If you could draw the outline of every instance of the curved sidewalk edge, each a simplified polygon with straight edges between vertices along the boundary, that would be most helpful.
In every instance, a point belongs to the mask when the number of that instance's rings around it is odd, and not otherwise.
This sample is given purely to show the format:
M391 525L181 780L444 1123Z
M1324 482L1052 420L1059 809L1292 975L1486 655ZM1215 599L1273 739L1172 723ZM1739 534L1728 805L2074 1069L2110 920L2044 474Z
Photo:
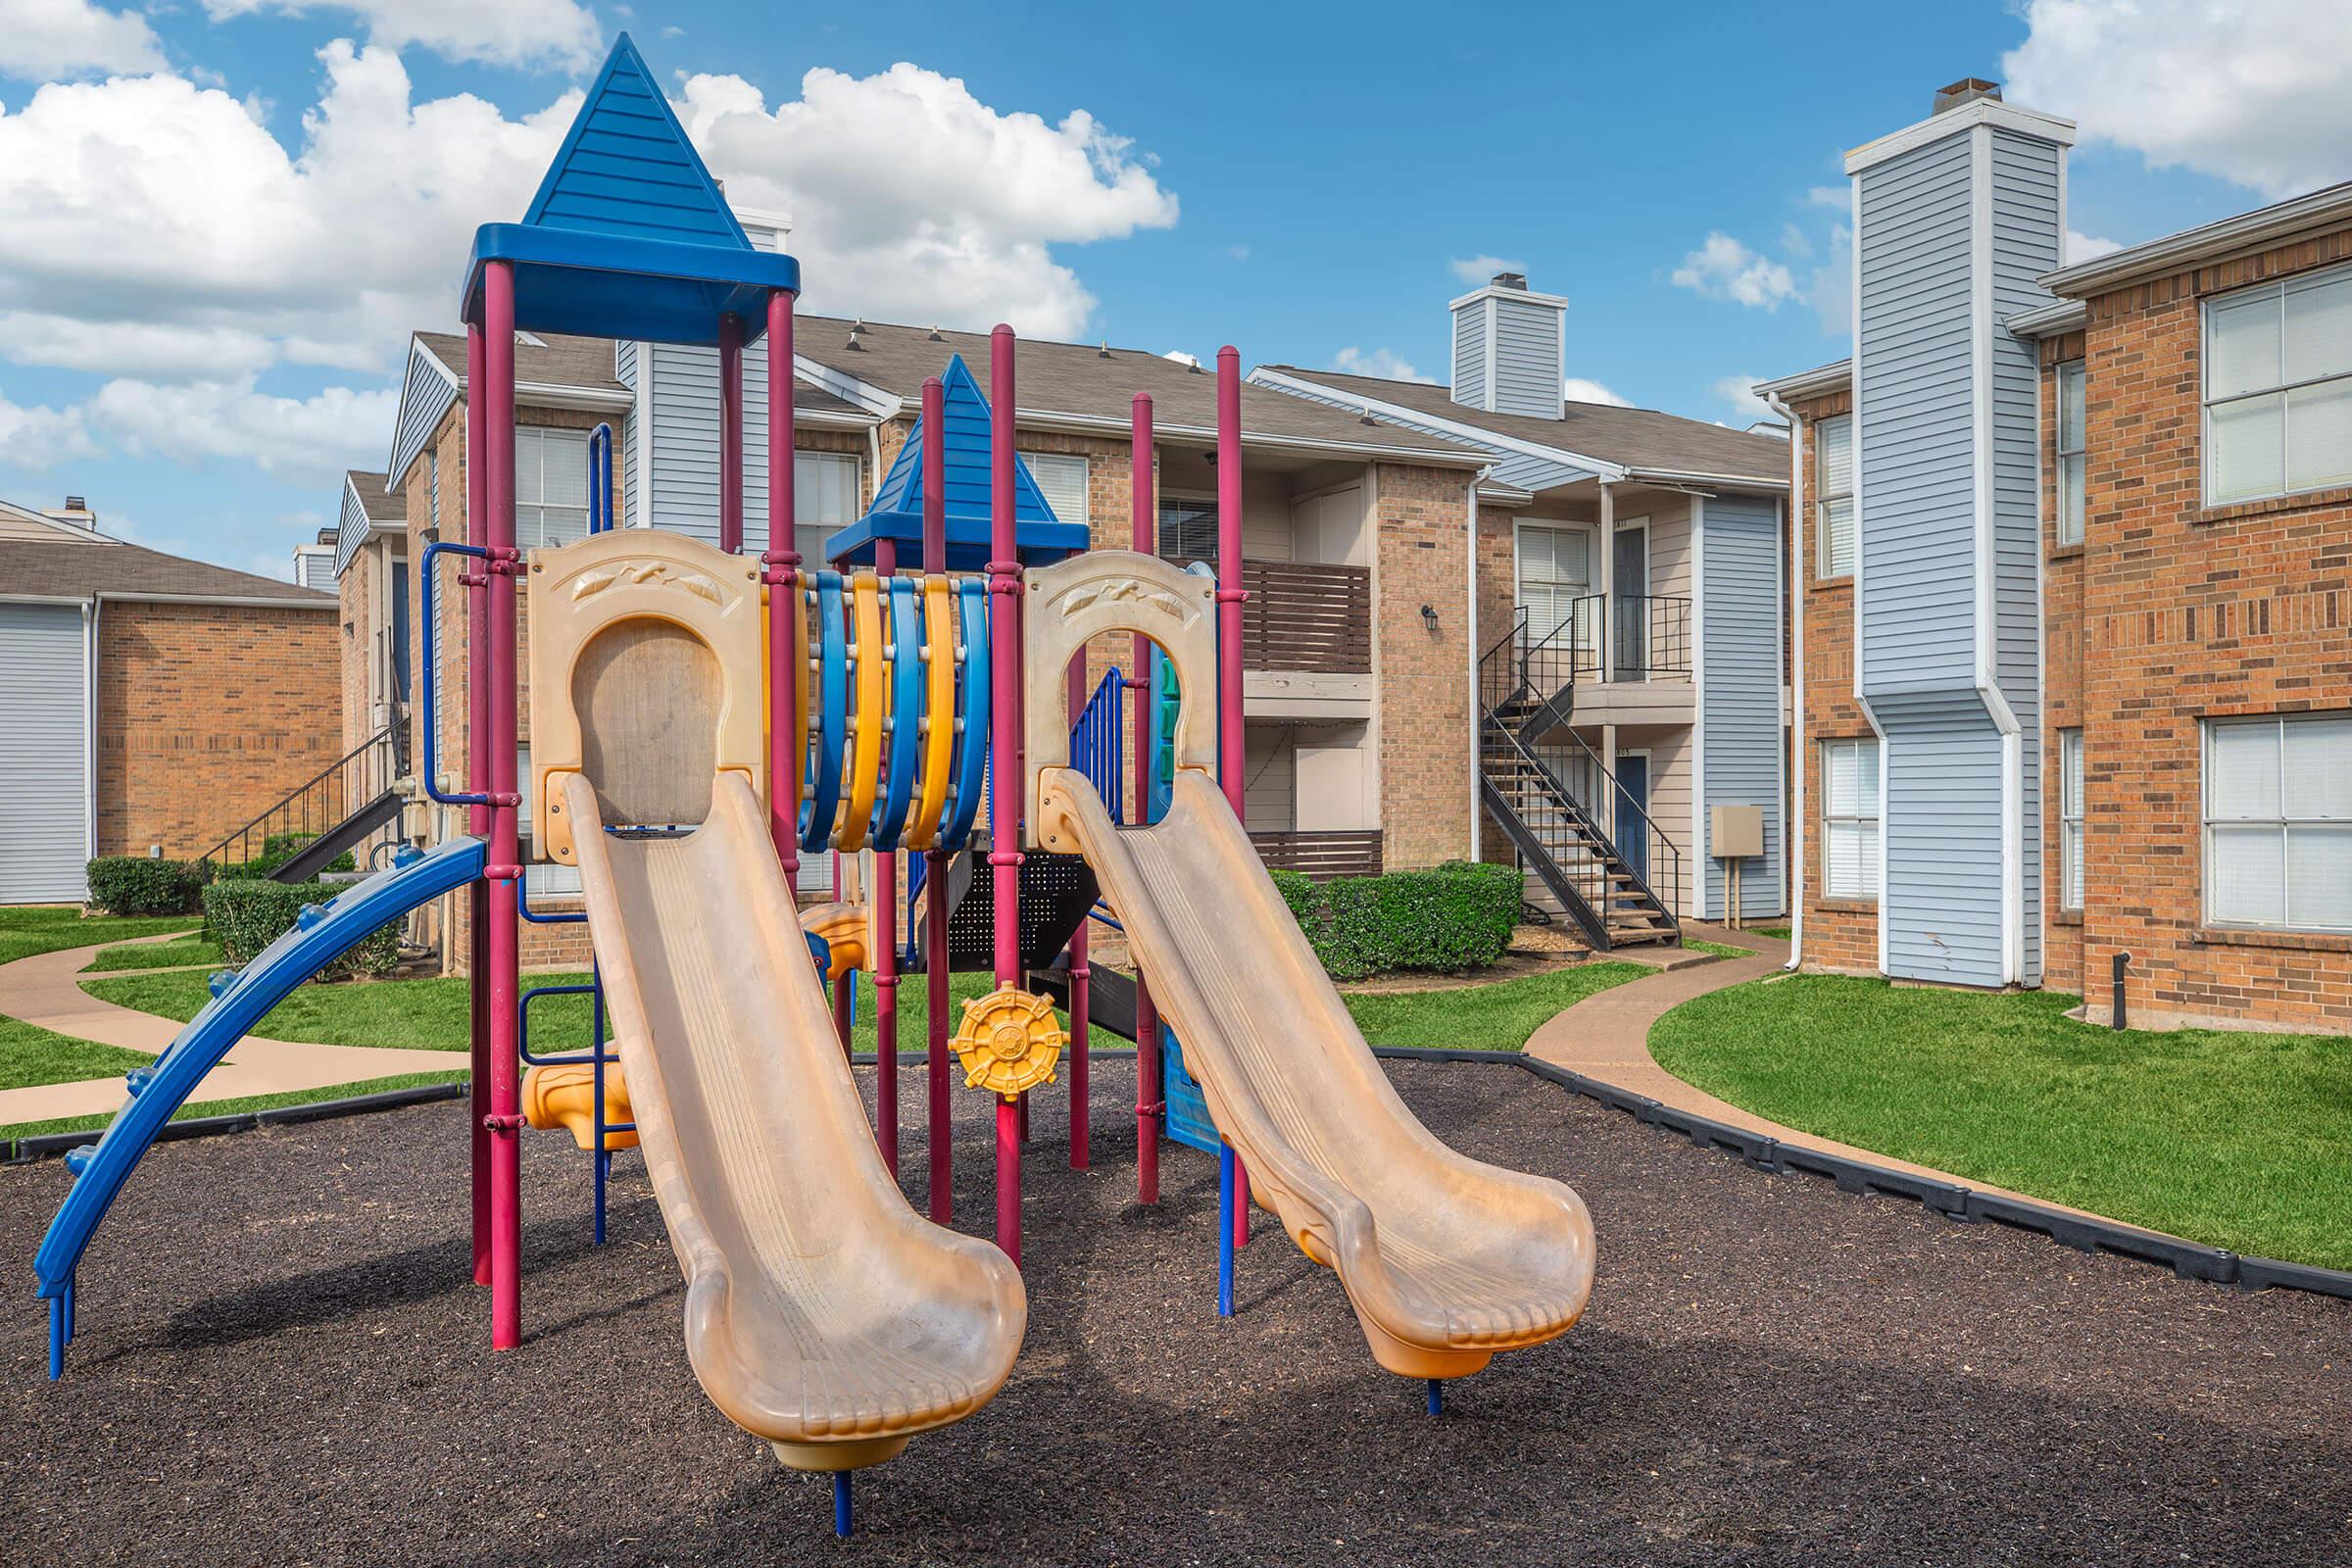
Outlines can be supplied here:
M121 945L109 942L27 956L0 967L0 1013L58 1034L159 1055L187 1025L183 1022L102 1001L80 988L80 971L100 948ZM413 1073L448 1070L465 1064L464 1054L415 1049L359 1047L285 1041L248 1035L204 1080L193 1099L225 1100L324 1088ZM0 1126L115 1112L125 1100L123 1079L118 1075L0 1091Z
M2352 1299L2352 1272L2238 1254L1788 1128L1708 1095L1659 1066L1647 1048L1650 1026L1668 1010L1694 998L1779 971L1788 959L1787 942L1697 926L1703 940L1753 947L1757 956L1670 970L1592 994L1548 1020L1527 1041L1526 1064L1536 1075L1690 1139L1695 1145L1734 1153L1761 1169L1808 1171L1833 1177L1841 1191L1906 1197L1959 1223L1988 1220L2035 1231L2080 1252L2106 1250L2170 1267L2180 1277L2257 1289L2277 1286Z

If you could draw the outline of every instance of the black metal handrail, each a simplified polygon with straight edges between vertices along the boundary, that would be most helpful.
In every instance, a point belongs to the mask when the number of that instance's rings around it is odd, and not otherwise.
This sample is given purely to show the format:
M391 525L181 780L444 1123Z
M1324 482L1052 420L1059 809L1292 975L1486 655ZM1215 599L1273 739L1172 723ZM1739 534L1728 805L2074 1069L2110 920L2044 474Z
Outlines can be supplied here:
M1617 595L1607 613L1610 679L1638 680L1665 675L1690 675L1690 600L1686 596Z
M245 864L266 854L270 839L291 833L313 838L335 827L353 812L390 791L406 771L405 728L396 721L381 729L222 839L198 858L218 870Z

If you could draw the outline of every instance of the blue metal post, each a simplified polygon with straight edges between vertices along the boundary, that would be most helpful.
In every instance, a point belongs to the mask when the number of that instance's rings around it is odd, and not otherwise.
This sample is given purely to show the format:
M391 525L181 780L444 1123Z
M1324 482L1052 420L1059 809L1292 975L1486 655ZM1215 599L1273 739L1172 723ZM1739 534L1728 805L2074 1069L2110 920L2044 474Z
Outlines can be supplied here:
M1441 1416L1443 1409L1443 1381L1436 1378L1426 1379L1427 1412L1430 1417Z
M50 1298L49 1332L49 1379L54 1382L62 1377L65 1347L65 1301L61 1296Z
M834 1472L834 1527L837 1538L847 1539L853 1532L852 1471L845 1470Z
M1232 1219L1235 1195L1235 1153L1230 1144L1221 1143L1219 1149L1219 1203L1218 1207L1219 1262L1218 1314L1224 1318L1234 1315L1233 1296L1235 1269L1235 1231Z

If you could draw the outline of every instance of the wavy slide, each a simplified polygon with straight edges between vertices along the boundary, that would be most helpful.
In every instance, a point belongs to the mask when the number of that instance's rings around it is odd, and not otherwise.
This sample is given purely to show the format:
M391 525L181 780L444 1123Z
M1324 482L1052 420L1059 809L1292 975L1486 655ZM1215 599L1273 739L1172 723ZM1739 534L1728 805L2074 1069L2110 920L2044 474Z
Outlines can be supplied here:
M1047 844L1064 849L1073 838L1122 921L1161 1014L1178 1029L1215 1124L1248 1163L1253 1198L1275 1212L1307 1256L1336 1269L1379 1364L1405 1377L1448 1378L1480 1370L1495 1351L1543 1343L1563 1333L1581 1317L1592 1284L1595 1245L1584 1201L1564 1184L1473 1161L1435 1139L1403 1104L1316 959L1221 792L1201 771L1179 770L1167 814L1152 827L1117 827L1082 773L1063 767L1046 769L1040 817Z
M758 800L740 773L720 772L704 826L682 839L637 839L582 830L576 840L591 928L647 1166L688 1286L684 1327L691 1363L713 1403L796 1469L842 1472L895 1457L914 1435L957 1421L987 1403L1008 1377L1025 1329L1025 1294L1016 1268L992 1244L934 1225L913 1211L884 1165L847 1064ZM576 823L601 821L596 791L581 773L564 775L563 804Z

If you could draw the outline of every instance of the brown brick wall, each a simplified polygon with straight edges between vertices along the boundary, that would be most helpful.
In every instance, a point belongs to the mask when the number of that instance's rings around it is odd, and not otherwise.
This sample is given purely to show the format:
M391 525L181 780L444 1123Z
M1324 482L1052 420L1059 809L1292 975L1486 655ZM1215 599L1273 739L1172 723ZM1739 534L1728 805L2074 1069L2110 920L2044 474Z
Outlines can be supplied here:
M2334 1029L2352 1028L2352 938L2285 934L2234 937L2202 927L2201 717L2352 708L2352 492L2332 491L2208 512L2201 506L2200 303L2208 295L2352 257L2351 230L2133 286L2090 301L2085 359L2088 462L2084 544L2078 560L2053 562L2049 618L2053 687L2068 694L2052 707L2051 726L2080 721L2085 736L2086 899L2071 972L2102 1009L2111 955L2131 952L2134 1011L2231 1017Z
M1470 755L1469 629L1465 591L1470 478L1466 473L1383 463L1375 466L1375 624L1379 756L1385 866L1394 870L1431 865L1469 854L1471 807ZM1428 629L1419 611L1425 603L1437 611L1437 630Z
M1820 456L1815 421L1851 413L1851 395L1842 392L1790 405L1802 422L1806 447L1800 493L1791 523L1802 552L1803 613L1805 790L1795 808L1806 812L1801 882L1804 901L1802 957L1805 967L1839 972L1877 971L1879 918L1876 904L1823 898L1823 851L1820 745L1825 740L1868 737L1874 733L1855 694L1853 579L1821 577L1821 541L1815 520Z
M97 854L145 855L159 843L166 858L193 858L311 778L339 757L337 620L332 611L109 601L99 618L96 745Z
M2055 445L2057 422L2055 366L2083 357L2085 336L2077 331L2042 342L2041 425L2047 443L2042 468L2044 666L2043 673L2044 754L2042 776L2044 783L2043 830L2044 986L2080 992L2083 985L2083 923L2079 912L2065 910L2061 809L2062 784L2059 732L2082 722L2082 546L2058 546Z

